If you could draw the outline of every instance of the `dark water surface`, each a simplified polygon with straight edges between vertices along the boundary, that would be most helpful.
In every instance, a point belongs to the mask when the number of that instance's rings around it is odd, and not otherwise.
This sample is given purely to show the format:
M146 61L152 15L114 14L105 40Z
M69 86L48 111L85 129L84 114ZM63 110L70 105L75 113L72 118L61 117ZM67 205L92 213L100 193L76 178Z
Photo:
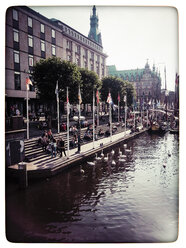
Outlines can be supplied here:
M30 183L27 190L19 190L17 184L12 183L7 185L6 198L6 217L7 223L6 227L8 240L15 242L63 242L67 243L92 242L169 242L177 240L178 226L178 143L178 135L168 134L162 137L155 135L151 136L146 133L137 138L127 142L127 148L132 150L132 154L127 158L126 162L119 162L118 157L119 147L114 148L116 154L109 153L109 162L97 161L95 165L81 164L85 174L80 173L80 167L74 167L63 173L52 178L36 183ZM125 150L122 144L119 149L125 154ZM115 160L116 165L112 165L112 160Z

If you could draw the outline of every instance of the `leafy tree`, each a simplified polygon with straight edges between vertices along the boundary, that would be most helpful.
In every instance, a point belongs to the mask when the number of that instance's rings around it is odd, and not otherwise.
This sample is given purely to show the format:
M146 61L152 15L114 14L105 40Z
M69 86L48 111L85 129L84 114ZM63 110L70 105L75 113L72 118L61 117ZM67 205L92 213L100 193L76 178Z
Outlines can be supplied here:
M109 76L102 79L102 85L101 92L102 100L106 102L109 92L110 91L112 98L113 101L116 105L118 101L118 92L120 93L120 97L122 100L121 92L122 86L124 82L123 80L113 76Z
M123 96L121 100L123 101L124 97L124 95L127 95L127 105L130 106L131 106L133 102L133 98L137 97L136 96L136 93L133 85L131 85L133 84L127 81L123 81L123 86L122 84L121 92L122 96Z
M48 101L51 100L55 100L56 98L55 91L56 87L56 83L58 80L59 97L62 101L66 101L66 88L68 85L69 89L69 96L71 103L74 103L78 101L77 94L78 96L78 85L80 85L81 81L81 75L76 65L68 61L63 61L59 58L53 57L51 57L46 59L42 59L38 62L36 64L33 68L33 77L38 94L40 98L40 99Z
M87 69L80 68L79 70L81 74L82 88L81 86L82 98L83 103L92 103L93 95L93 88L96 89L100 89L102 85L101 81L99 80L98 76L95 72L87 70Z

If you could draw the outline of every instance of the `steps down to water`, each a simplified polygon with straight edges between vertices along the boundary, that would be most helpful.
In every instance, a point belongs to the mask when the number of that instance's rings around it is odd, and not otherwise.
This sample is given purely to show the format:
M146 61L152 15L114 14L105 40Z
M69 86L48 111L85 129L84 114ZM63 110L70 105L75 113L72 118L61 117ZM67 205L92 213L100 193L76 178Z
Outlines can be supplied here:
M25 161L29 162L33 162L39 160L47 159L50 155L50 154L45 151L43 151L42 146L38 143L39 137L35 138L34 138L27 140L24 141L25 147ZM65 133L55 134L54 133L54 138L59 139L61 136L64 139L66 148L67 150L67 136L66 131ZM83 140L83 138L87 129L88 128L82 128L81 131L81 139ZM106 125L99 126L103 131L104 132L110 128ZM124 128L118 127L117 133L120 132L124 131ZM73 136L74 135L70 135L70 141L72 140ZM83 141L83 145L84 144L89 142L91 141Z

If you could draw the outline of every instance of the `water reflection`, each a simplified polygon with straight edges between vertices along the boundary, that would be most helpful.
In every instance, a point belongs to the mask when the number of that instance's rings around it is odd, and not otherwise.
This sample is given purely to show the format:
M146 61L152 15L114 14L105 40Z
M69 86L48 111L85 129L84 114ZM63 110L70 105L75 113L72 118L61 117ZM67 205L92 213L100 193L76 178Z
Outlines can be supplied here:
M25 241L30 242L165 242L175 240L177 235L178 203L178 137L170 134L161 137L144 134L136 139L128 141L126 148L123 144L114 149L114 155L110 151L104 152L104 156L99 160L91 159L96 164L92 165L85 163L78 167L73 168L68 171L47 180L33 184L25 191L16 190L12 184L7 187L7 235L10 240L21 242ZM108 156L108 161L103 160ZM82 168L85 173L80 173Z

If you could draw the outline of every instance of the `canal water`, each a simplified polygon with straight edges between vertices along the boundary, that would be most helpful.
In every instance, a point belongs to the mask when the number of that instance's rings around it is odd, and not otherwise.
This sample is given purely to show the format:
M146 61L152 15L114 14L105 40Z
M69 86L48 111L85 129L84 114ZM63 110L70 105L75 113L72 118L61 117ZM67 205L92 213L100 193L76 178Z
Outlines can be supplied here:
M108 152L108 161L97 160L93 166L85 163L78 167L72 168L65 172L54 177L40 182L29 183L28 190L20 190L15 183L8 183L6 190L6 233L8 241L19 242L53 242L76 243L85 242L89 243L102 242L171 242L177 240L178 230L178 184L179 174L178 155L179 139L177 135L167 133L165 136L151 135L145 133L140 136L126 142L128 151L126 161L119 161L119 152L126 155L126 149L123 144L114 148L115 154ZM94 162L94 159L89 160Z

